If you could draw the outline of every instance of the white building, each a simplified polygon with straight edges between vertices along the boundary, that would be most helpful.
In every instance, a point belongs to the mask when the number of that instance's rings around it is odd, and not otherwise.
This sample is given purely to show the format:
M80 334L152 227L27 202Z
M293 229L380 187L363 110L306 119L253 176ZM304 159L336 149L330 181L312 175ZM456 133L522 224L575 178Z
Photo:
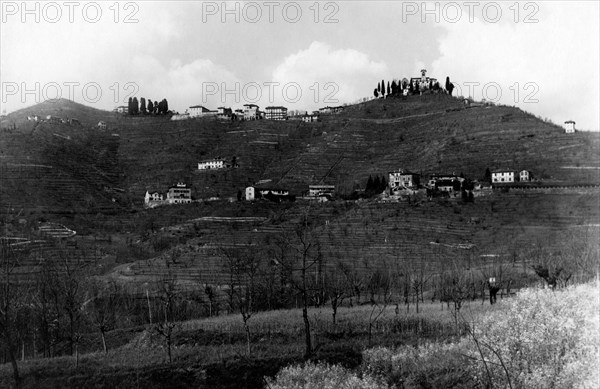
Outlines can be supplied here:
M301 117L303 122L314 122L319 121L319 112L317 111L315 111L311 114L306 114Z
M116 112L119 113L128 113L128 107L126 106L119 106L116 108Z
M511 170L496 170L492 172L492 183L514 183L515 181L515 171Z
M259 106L254 104L245 104L244 107L244 120L255 120L260 118L259 110Z
M565 133L574 133L575 131L575 121L569 120L564 122L565 126Z
M233 113L231 108L222 107L218 107L217 110L217 119L224 120L231 120L232 113Z
M392 190L402 188L408 188L412 189L418 187L420 183L420 175L418 174L407 171L400 169L399 171L393 172L388 172L388 185Z
M156 191L146 191L145 197L144 200L144 206L147 208L153 208L160 205L163 205L164 201L164 199L163 195Z
M190 203L192 202L191 195L191 189L186 184L179 182L177 185L170 187L167 193L166 202L169 204L175 204Z
M326 195L331 196L333 195L335 190L335 186L333 185L309 185L309 196L314 197L318 197L323 195L328 196Z
M106 129L107 127L107 126L106 122L102 121L100 121L97 125L98 128L101 129Z
M226 164L224 159L220 158L214 158L216 159L211 159L202 161L198 163L198 170L222 169L228 167Z
M269 120L287 120L287 114L288 110L286 107L280 106L270 106L265 108L265 118Z
M524 182L526 182L530 181L530 172L526 170L523 170L519 172L519 181Z
M190 106L188 112L191 118L202 117L213 115L217 115L217 111L212 111L205 107L200 105Z

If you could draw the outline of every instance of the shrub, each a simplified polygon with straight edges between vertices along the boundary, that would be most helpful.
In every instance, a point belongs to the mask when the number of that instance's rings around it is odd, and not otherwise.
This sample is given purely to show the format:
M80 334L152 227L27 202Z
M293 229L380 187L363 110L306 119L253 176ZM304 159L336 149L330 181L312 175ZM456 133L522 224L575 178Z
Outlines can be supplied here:
M349 389L383 389L389 387L368 376L360 377L351 371L341 366L310 362L304 365L300 365L290 366L283 369L278 373L274 380L267 380L269 389L336 389L340 388Z

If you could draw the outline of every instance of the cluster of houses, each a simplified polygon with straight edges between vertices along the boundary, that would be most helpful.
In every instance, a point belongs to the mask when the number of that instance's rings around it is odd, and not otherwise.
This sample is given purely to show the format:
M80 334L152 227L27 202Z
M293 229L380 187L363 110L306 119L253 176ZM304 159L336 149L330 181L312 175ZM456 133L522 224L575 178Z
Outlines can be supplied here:
M152 208L163 205L180 204L192 203L192 190L187 184L180 182L169 188L165 196L161 193L157 191L146 191L144 202L144 206L147 208Z
M37 115L29 116L27 118L28 121L39 122L44 122L54 124L65 124L81 126L81 124L79 120L75 118L62 118L52 115L48 115L44 118Z
M234 121L249 121L262 119L279 121L290 120L296 120L306 122L313 122L320 121L320 114L335 114L340 112L344 109L343 105L334 107L328 106L319 109L310 113L306 112L299 115L288 115L288 108L281 106L267 106L263 112L257 104L244 104L242 109L233 109L229 107L218 107L215 111L201 105L190 106L184 114L174 114L170 120L184 120L197 118L212 117L219 120Z

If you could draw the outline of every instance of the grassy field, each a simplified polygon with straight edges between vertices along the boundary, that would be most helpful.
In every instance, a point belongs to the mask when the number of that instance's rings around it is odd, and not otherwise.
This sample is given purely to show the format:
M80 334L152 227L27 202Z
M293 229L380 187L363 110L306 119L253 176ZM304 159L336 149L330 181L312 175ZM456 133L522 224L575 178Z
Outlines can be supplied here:
M163 339L148 329L138 328L126 344L106 353L98 352L80 355L78 368L73 357L30 360L20 362L25 387L38 388L95 386L106 387L195 387L218 388L263 387L263 375L272 376L283 366L302 361L304 351L301 312L297 309L258 313L250 319L251 353L246 354L246 340L240 314L183 322L177 327L174 343L172 364L168 361ZM310 316L316 348L313 360L341 364L352 369L361 364L361 353L366 347L379 346L396 347L402 345L416 345L428 341L449 341L461 333L455 328L452 312L445 305L424 302L418 315L413 308L408 314L403 307L396 314L394 305L389 306L374 324L371 344L368 337L369 318L374 308L368 305L339 308L337 324L332 323L331 310L326 307L310 309ZM468 316L491 312L497 308L477 301L466 304L462 311ZM10 365L2 365L0 369L0 386L10 386Z

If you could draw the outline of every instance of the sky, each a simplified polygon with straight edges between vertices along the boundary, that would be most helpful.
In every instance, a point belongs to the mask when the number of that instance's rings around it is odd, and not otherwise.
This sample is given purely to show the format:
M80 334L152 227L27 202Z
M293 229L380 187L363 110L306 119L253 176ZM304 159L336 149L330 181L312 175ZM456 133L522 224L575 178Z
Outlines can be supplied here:
M0 111L7 113L56 97L67 98L96 108L110 110L126 103L130 95L159 101L166 97L172 110L182 112L195 104L214 109L220 106L239 108L250 102L260 106L283 105L292 110L309 110L355 102L372 96L378 82L420 76L421 68L444 84L447 76L455 84L455 94L515 106L558 124L574 119L577 129L599 131L600 1L451 2L373 1L310 1L284 2L268 1L43 1L0 1L0 80L2 88Z

